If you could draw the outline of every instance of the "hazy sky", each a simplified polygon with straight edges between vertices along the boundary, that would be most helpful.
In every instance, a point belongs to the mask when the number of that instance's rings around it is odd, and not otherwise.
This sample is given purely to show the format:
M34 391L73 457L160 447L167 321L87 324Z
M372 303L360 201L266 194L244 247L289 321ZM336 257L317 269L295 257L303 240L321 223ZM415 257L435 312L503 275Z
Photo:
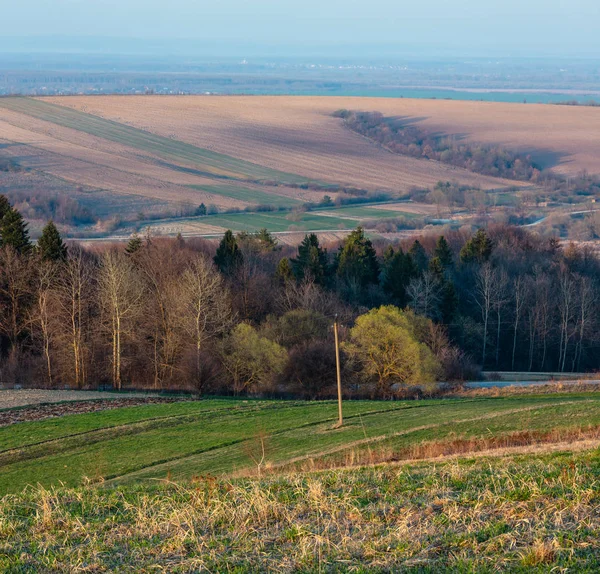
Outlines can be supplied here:
M90 36L155 39L192 39L204 42L232 41L263 46L268 50L285 45L326 46L346 44L365 45L411 46L425 50L506 55L569 55L600 57L600 0L291 0L0 0L0 37L49 35Z

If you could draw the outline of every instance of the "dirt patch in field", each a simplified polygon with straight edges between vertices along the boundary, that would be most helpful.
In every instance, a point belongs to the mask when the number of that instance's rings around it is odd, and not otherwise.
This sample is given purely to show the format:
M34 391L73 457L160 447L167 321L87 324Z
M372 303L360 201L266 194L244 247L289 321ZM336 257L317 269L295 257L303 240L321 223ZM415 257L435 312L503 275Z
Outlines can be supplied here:
M157 395L149 393L118 393L98 391L62 390L30 389L0 389L0 410L16 408L26 406L42 404L59 403L70 401L83 401L103 399L108 400L143 399L158 398L163 399Z
M34 421L65 416L66 415L88 413L134 406L150 404L169 403L185 399L175 398L147 397L145 398L122 398L81 401L74 400L53 404L41 404L11 408L4 410L0 410L0 427L7 426L21 422Z

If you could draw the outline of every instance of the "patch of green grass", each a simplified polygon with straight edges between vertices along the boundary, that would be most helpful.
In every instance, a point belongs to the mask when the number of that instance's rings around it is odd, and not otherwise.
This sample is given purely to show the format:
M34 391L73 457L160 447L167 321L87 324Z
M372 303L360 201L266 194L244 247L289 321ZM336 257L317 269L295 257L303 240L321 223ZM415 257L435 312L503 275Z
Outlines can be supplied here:
M596 572L600 570L600 525L599 452L562 453L367 468L230 481L207 477L187 486L170 482L153 482L117 488L35 488L0 499L0 570L12 572L41 571L71 572L82 568L96 572L208 571L213 572L512 572ZM528 494L515 499L514 492Z
M243 179L272 180L288 183L306 183L308 179L298 175L285 173L180 141L161 136L117 122L40 100L18 97L16 98L0 98L0 106L24 114L65 127L77 130L101 138L151 153L167 161L193 166L209 175Z
M227 474L257 470L252 452L265 447L265 465L269 467L314 461L345 460L349 453L359 457L366 451L394 452L430 441L505 435L515 431L542 431L600 425L600 393L564 394L491 398L388 402L350 401L345 404L345 426L341 429L331 429L336 417L336 402L212 400L131 407L95 413L65 416L58 419L21 423L0 429L0 493L18 491L28 484L54 485L60 483L76 487L85 477L128 483L168 476L179 479L188 479L200 474Z
M402 212L399 204L397 210L379 209L375 207L356 206L332 208L327 210L318 210L317 213L326 213L331 212L344 217L364 219L386 219L402 217L408 219L416 219L423 216L413 213Z
M345 229L353 229L357 224L356 220L318 215L311 212L305 212L292 215L288 212L264 212L258 213L240 212L205 216L193 220L207 224L237 231L257 231L264 227L272 232L299 231L315 231Z

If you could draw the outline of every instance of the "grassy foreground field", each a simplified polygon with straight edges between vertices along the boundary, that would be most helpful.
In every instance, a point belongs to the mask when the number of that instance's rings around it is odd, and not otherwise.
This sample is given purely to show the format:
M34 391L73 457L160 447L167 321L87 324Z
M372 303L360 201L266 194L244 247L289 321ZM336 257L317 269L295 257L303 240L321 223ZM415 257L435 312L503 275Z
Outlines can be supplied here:
M392 402L354 401L345 404L345 427L335 430L336 402L315 402L215 399L139 405L13 424L0 428L0 570L10 572L157 572L392 572L539 572L558 571L597 572L600 567L600 393L583 391Z
M152 483L115 489L82 488L32 489L0 499L0 569L9 572L51 571L56 572L399 572L597 572L600 568L600 489L600 455L596 452L531 456L377 467L255 480L198 480L188 487L170 483Z

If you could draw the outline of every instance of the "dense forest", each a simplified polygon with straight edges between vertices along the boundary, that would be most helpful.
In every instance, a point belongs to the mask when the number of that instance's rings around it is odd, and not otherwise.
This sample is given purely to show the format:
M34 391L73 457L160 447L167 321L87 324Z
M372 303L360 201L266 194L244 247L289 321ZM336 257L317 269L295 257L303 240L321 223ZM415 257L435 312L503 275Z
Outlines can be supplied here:
M66 246L52 221L32 246L23 216L0 195L0 382L10 384L80 388L104 386L161 389L186 388L200 392L251 393L279 393L314 398L335 393L335 358L331 325L337 316L341 334L344 389L348 395L390 397L416 386L432 390L438 381L459 381L479 375L479 370L560 371L593 371L600 363L598 334L600 262L591 252L507 226L490 226L471 235L459 231L396 243L372 242L359 227L342 242L322 247L317 236L308 234L297 248L281 245L265 230L252 234L227 232L218 245L201 239L134 237L125 245L105 245L86 248L74 243Z

